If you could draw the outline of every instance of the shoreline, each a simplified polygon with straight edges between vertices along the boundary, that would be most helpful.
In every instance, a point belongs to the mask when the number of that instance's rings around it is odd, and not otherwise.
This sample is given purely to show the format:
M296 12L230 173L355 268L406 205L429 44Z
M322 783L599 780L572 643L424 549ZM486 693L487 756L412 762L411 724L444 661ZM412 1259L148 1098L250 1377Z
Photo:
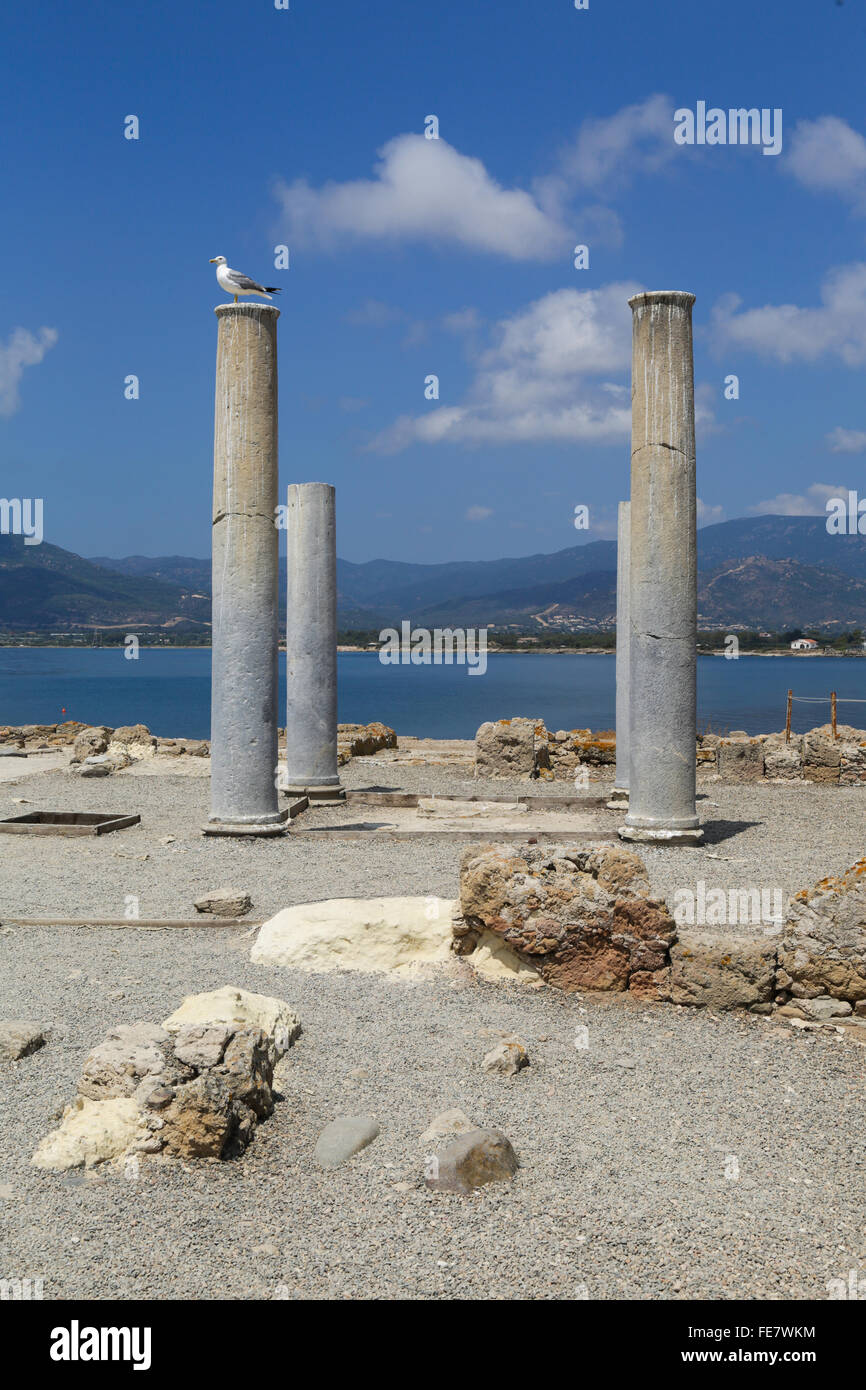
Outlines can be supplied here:
M512 655L548 656L553 655L580 656L594 655L615 656L616 647L562 647L542 648L529 646L518 648L499 648L488 645L487 656ZM866 651L837 651L799 652L773 649L768 651L758 650L740 650L737 660L747 657L776 658L790 657L805 660L835 658L840 659L866 659ZM0 643L0 650L92 651L124 651L124 645L93 647L82 644L28 643ZM159 645L142 647L149 653L160 651L212 651L211 645L198 644L192 645L173 644L165 646ZM339 644L336 652L347 654L352 653L373 656L379 655L377 649ZM705 650L697 649L697 657L729 657L724 649ZM286 652L286 644L280 643L278 649L281 654Z

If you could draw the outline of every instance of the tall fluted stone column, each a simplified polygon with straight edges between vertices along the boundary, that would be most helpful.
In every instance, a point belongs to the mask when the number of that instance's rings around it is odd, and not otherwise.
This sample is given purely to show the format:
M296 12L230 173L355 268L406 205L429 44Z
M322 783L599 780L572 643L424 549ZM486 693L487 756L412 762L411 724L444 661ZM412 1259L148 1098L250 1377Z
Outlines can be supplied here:
M211 762L211 814L204 828L206 834L271 835L284 833L286 814L279 811L276 781L278 721L278 533L275 514L278 498L276 309L268 304L222 304L215 309L218 321L214 450Z
M311 801L331 801L345 798L338 772L337 723L337 606L335 488L325 483L290 484L287 501L287 707L286 788L290 794L307 795Z
M684 292L661 291L636 295L629 302L633 312L630 592L630 732L629 809L619 836L628 841L695 844L703 838L696 812L696 638L697 634L696 475L692 331L691 314L695 296Z
M620 501L618 507L617 556L616 657L616 761L614 787L608 805L609 809L627 809L629 804L629 679L631 628L630 621L630 502Z

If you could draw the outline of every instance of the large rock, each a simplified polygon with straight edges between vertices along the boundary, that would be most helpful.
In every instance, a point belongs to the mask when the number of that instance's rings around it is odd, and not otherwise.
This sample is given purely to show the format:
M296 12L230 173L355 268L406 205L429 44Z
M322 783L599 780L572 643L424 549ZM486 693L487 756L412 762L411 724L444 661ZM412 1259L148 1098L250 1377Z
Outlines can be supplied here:
M115 729L111 741L132 748L138 747L153 748L156 744L156 738L144 724L138 724L131 726L122 726Z
M673 1003L706 1007L720 1010L766 1003L773 998L776 973L776 945L774 940L764 935L718 931L702 927L688 928L680 927L677 942L671 947L670 996Z
M433 897L386 898L331 900L284 909L262 926L250 956L254 963L276 965L315 972L345 969L413 974L421 966L449 960L451 949L451 924L454 902Z
M428 1158L425 1168L425 1181L428 1188L437 1191L451 1192L465 1195L488 1183L511 1180L518 1169L518 1162L509 1139L499 1130L477 1128L465 1133Z
M130 1153L159 1153L182 1158L231 1158L244 1151L257 1125L274 1111L273 1075L275 1063L300 1026L283 1002L230 989L217 992L217 1002L202 1006L203 995L185 1001L188 1013L222 1011L230 1020L187 1021L172 1015L172 1031L147 1023L117 1026L89 1055L81 1072L78 1097L65 1112L60 1129L43 1141L33 1159L37 1166L63 1168L124 1157ZM268 1020L275 1030L269 1033L247 1022L251 1014Z
M108 754L119 761L125 757L130 763L154 756L157 750L157 740L143 723L131 726L122 726L114 730L108 745Z
M568 991L587 989L625 991L635 974L642 997L653 998L655 983L662 994L670 946L675 937L675 924L663 901L650 897L644 862L634 852L617 846L584 850L563 845L513 848L502 845L481 845L466 850L461 863L460 882L462 921L454 924L459 932L487 929L501 938L519 957L532 965L546 982Z
M76 736L73 743L71 762L76 764L84 761L89 756L102 754L106 752L113 731L107 726L94 726L83 729Z
M43 1030L35 1022L23 1020L0 1020L0 1060L7 1061L16 1060L31 1054L43 1046L45 1042Z
M547 739L543 721L537 719L513 718L484 723L477 731L475 742L475 777L516 780L533 778L538 775L536 751L543 746L547 758Z
M810 998L829 996L855 1004L866 997L866 859L860 859L840 877L829 877L798 893L790 900L782 939L778 949L778 988L789 990L795 997Z
M338 753L340 761L344 762L355 756L370 756L383 749L397 747L397 736L393 729L379 722L374 722L368 725L350 724L338 725L337 735L338 739Z

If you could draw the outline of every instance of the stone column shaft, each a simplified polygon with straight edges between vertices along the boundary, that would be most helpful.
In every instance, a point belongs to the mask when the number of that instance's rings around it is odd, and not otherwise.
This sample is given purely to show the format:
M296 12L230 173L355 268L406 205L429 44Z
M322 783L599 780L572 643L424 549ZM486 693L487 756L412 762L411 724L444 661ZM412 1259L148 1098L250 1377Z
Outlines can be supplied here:
M276 308L261 303L219 305L215 310L218 320L214 442L211 767L211 814L204 829L207 834L262 835L282 834L286 813L280 813L276 786L278 716L278 534L275 515L278 487Z
M287 501L287 729L285 789L292 795L307 795L312 801L337 800L345 796L338 773L337 722L337 603L335 489L325 483L290 484Z
M620 501L618 507L617 559L616 658L616 712L615 721L616 743L616 762L614 786L608 806L612 809L627 809L629 801L629 677L631 632L630 617L630 502Z
M693 294L667 291L639 294L629 301L633 313L630 592L630 729L629 810L619 834L625 840L697 843L702 839L695 801L697 580L696 555L696 474L692 332Z

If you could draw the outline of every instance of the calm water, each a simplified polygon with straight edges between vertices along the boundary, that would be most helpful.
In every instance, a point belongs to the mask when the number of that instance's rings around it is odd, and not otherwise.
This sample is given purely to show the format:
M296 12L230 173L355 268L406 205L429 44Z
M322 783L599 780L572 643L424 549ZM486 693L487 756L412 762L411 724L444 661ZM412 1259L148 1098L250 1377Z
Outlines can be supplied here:
M581 727L604 729L614 727L615 662L612 656L489 654L486 675L470 676L465 667L382 666L376 653L340 653L339 660L340 722L381 720L401 733L435 737L471 738L484 720L517 715L541 716L550 729ZM55 723L65 718L112 726L141 722L161 736L209 737L210 728L210 650L142 650L138 661L126 660L121 649L0 649L0 724ZM788 687L798 695L837 695L866 699L866 660L847 658L745 657L735 661L706 656L698 659L698 712L701 728L710 723L715 730L743 728L755 734L783 728ZM830 719L829 704L794 704L793 728L802 731ZM839 704L839 723L866 724L866 706ZM280 654L281 708L285 699L285 655Z

